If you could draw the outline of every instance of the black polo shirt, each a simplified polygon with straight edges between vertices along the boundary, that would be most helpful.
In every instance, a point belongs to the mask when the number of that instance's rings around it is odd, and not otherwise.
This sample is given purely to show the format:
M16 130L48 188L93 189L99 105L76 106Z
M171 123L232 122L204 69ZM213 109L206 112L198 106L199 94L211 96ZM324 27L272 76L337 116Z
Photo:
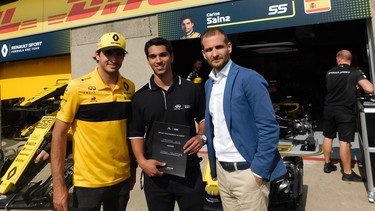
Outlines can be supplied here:
M152 75L148 83L135 93L132 100L132 116L130 120L128 138L145 137L146 157L150 158L152 151L152 140L150 140L150 135L154 121L158 121L189 126L190 126L190 137L196 136L196 130L195 121L198 123L204 119L205 103L203 93L199 86L182 78L178 75L174 75L174 81L170 88L166 91L159 87L154 81L154 76Z

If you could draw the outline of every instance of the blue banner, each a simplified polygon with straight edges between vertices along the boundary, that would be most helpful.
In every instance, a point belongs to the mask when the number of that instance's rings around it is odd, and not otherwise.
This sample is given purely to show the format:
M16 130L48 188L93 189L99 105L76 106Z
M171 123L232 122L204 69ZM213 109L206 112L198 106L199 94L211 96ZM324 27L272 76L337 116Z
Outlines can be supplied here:
M1 52L0 57L0 62L4 62L37 58L68 54L70 53L70 33L68 29L63 31L59 31L37 35L20 38L7 40L5 41L0 41Z
M220 27L225 30L228 34L279 28L332 22L349 20L370 18L371 17L369 0L279 0L238 0L229 2L170 12L164 13L158 15L158 27L159 36L172 40L181 39L185 33L181 18L187 16L191 17L195 32L203 33L208 27Z

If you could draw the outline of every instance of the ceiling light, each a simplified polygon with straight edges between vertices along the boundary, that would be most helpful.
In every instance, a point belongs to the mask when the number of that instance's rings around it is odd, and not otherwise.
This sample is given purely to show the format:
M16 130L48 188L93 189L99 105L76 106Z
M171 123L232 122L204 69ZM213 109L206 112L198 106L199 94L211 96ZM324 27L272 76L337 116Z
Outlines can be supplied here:
M296 48L292 47L269 47L265 48L258 48L251 51L257 53L261 54L278 53L287 53L300 51Z
M266 43L255 44L243 45L238 46L236 47L242 49L253 48L270 47L273 46L295 46L295 43L293 42L288 41L286 42L282 42Z

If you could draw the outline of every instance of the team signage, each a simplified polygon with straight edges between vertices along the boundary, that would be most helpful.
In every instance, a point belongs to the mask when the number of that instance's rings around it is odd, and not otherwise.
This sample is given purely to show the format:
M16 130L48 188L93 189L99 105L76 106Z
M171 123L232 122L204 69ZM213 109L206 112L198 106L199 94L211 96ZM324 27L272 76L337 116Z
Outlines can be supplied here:
M0 57L0 62L20 60L50 56L68 54L70 53L70 39L69 30L65 30L63 31L53 32L37 35L8 40L4 41L0 41L0 46L1 50Z
M194 24L194 31L201 33L211 27L221 27L228 33L236 33L286 27L324 23L357 19L362 19L371 17L369 0L270 0L265 1L253 0L239 0L212 5L186 9L164 13L158 15L158 29L159 35L171 40L176 40L181 38L183 34L179 20L184 16L188 15L193 18Z
M95 24L150 14L203 5L223 2L228 0L138 0L24 0L0 6L0 40L2 40L29 35L42 33L81 26Z

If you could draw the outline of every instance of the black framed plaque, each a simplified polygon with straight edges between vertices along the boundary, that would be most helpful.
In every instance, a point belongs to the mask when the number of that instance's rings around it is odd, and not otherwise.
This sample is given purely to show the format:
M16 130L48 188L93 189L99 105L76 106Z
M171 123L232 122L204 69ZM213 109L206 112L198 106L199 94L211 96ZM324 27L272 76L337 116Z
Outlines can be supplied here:
M160 122L154 122L153 127L153 134L152 139L153 143L152 154L152 159L154 159L166 163L166 166L159 166L159 170L165 173L181 177L185 177L186 168L187 156L184 152L183 145L189 140L190 128L189 126Z

